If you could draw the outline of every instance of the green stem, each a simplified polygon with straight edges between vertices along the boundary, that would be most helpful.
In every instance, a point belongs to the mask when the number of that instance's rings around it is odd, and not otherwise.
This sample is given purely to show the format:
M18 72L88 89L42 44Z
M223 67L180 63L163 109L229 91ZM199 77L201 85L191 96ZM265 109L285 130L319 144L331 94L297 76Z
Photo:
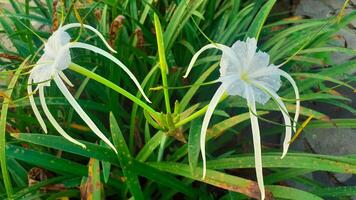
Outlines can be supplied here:
M167 140L167 136L168 135L164 134L160 142L160 145L158 153L157 162L160 162L162 160L165 147L166 142Z
M134 104L132 110L130 120L130 125L129 142L129 148L132 154L133 152L134 154L134 135L136 119L136 115L138 110L138 105L136 104ZM158 64L152 68L142 82L141 86L144 88L148 83L148 82L153 76L157 70L158 68ZM143 95L139 92L137 92L136 97L140 97Z
M158 118L159 114L159 113L155 111L152 107L149 106L138 98L127 91L120 87L114 83L91 71L84 68L79 65L75 64L76 63L72 63L69 65L69 69L83 75L96 81L106 86L123 95L146 110L152 115Z
M157 15L155 13L154 18L155 30L156 32L157 42L159 58L161 72L163 88L164 92L164 97L166 108L166 110L167 114L171 114L170 102L168 90L167 71L168 66L167 65L164 47L164 43L162 31L160 22Z
M177 128L184 125L189 122L204 114L208 108L209 105L207 105L205 106L193 114L186 118L182 120L175 124L176 129ZM221 98L219 101L220 102L221 102L227 98L229 96L225 93Z
M9 199L12 199L13 189L10 178L8 168L7 170L6 155L6 122L9 104L11 100L8 98L4 98L4 99L1 111L0 122L0 157L1 171L3 180L5 187L6 192ZM5 94L7 97L11 97L13 90L14 87L17 81L19 76L25 65L29 57L20 65L20 66L15 73L8 86L8 88L13 88L6 91Z
M170 119L171 115L171 111L169 94L168 90L167 71L168 68L166 60L164 45L164 41L163 37L162 28L158 17L155 13L154 16L154 22L157 40L158 51L160 66L161 71L162 81L164 96L165 103L167 115ZM166 139L167 139L167 135L165 134L162 138L161 143L158 154L158 160L159 162L162 158L164 152Z

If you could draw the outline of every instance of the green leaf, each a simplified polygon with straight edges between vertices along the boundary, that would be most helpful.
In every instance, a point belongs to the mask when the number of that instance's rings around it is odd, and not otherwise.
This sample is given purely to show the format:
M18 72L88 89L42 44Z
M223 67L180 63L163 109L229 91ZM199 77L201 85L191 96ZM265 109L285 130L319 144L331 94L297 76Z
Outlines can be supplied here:
M264 5L260 10L254 19L247 32L246 35L245 39L248 37L252 38L256 38L257 42L264 24L272 8L276 2L276 0L269 0L268 2L264 4Z
M184 164L168 162L161 162L159 163L150 163L150 165L155 167L161 170L165 171L199 181L224 189L241 193L249 197L258 199L260 196L259 190L256 182L246 179L235 176L229 175L224 173L209 169L207 169L206 175L205 179L201 179L202 175L202 169L200 168L198 169L196 174L194 175L191 174L189 166ZM274 198L292 199L296 200L303 199L320 200L322 199L310 193L305 192L297 189L280 186L266 186L266 196L271 196L272 191Z
M110 114L110 128L114 144L118 152L118 157L123 173L125 177L125 180L132 195L136 200L144 199L143 195L138 178L135 173L134 171L135 169L132 163L133 163L133 159L131 155L127 145L120 129L115 118L111 112Z
M11 100L8 98L11 98L13 91L19 77L29 58L29 56L19 67L16 71L10 82L8 86L8 90L5 93L6 97L3 102L2 105L0 120L0 159L2 178L5 186L6 192L8 197L11 198L13 191L13 189L11 181L7 167L6 152L6 126L7 116L9 105Z
M198 161L198 159L200 151L200 137L201 123L201 119L200 118L193 120L191 123L189 134L188 143L188 157L190 170L193 176L195 173Z
M120 164L115 153L111 149L100 146L89 142L81 141L80 142L86 145L87 149L84 149L79 146L69 142L64 138L60 136L56 136L40 134L35 134L17 133L11 135L19 140L60 150L68 152L87 157L95 158L99 160L110 162L118 167ZM194 196L194 189L184 184L179 180L148 165L140 162L132 158L132 167L136 173L147 178L157 182L165 186L172 188L189 196ZM40 166L44 166L48 169L55 167L54 171L61 171L64 169L71 169L65 164L67 160L64 161L60 159L60 163L57 164L55 161L59 159L55 157L44 154L45 158L33 159L37 156L41 157L42 153L36 152L31 150L27 151L24 151L24 155L14 153L16 150L12 150L11 156L16 156L17 159L23 160L27 162L35 164L37 160L43 159L47 161L43 162L39 162L38 165ZM71 171L70 175L75 172L79 173L79 170L83 170L85 174L86 168L80 169L79 168L74 171ZM48 166L45 164L53 164ZM64 167L62 170L62 165ZM56 160L52 161L55 158Z
M88 172L88 176L86 184L86 195L87 199L101 199L101 191L100 172L100 168L99 161L95 159L91 158L89 161Z
M315 73L294 73L291 75L304 78L309 78L318 79L324 81L329 81L337 84L342 85L351 89L352 90L354 90L354 87L353 87L347 83L344 82L336 79L329 76Z
M282 186L269 185L265 188L271 191L275 197L280 197L278 198L285 199L298 200L302 199L315 200L321 200L323 199L311 193L305 192L304 191L288 187Z
M37 166L40 166L63 175L69 175L67 174L82 176L87 176L87 167L85 166L69 160L67 160L45 153L27 149L17 146L8 144L6 147L6 154L8 157L23 161Z
M289 153L285 158L281 159L281 153L266 153L262 155L264 168L287 168L306 169L326 171L339 173L356 174L356 159L352 158L333 156L328 156L311 154L301 153ZM248 168L254 168L254 156L237 155L236 157L213 160L207 162L207 168L214 169L225 169Z
M325 197L332 197L349 196L355 196L356 194L356 186L340 186L336 187L328 187L315 190L312 190L312 192L320 196Z

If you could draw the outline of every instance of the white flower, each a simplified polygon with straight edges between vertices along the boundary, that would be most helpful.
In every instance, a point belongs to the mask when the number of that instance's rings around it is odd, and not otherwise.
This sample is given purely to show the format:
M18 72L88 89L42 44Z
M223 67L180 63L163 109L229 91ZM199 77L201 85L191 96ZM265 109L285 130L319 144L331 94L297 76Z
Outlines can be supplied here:
M296 84L290 75L278 68L280 67L269 63L269 54L260 51L256 52L257 46L257 41L253 38L248 38L246 42L240 41L236 42L230 47L220 44L209 44L200 49L193 57L186 73L184 77L187 77L199 55L204 51L211 48L216 48L222 51L222 57L220 63L220 77L218 80L222 83L214 95L209 105L202 124L200 143L203 161L203 178L205 177L206 171L205 143L207 130L209 122L214 110L217 105L219 100L225 92L230 95L237 95L246 99L249 110L253 137L256 173L258 183L261 193L261 199L265 199L265 193L263 180L261 150L260 133L258 119L256 116L256 109L255 102L264 104L272 97L279 107L282 113L286 127L285 134L285 138L283 144L283 152L282 159L287 153L292 133L292 128L296 132L296 123L298 119L300 107L299 94ZM285 105L276 93L281 86L280 76L284 77L290 82L294 89L296 98L296 110L293 124L291 127L291 121Z
M50 80L53 79L59 89L74 109L94 133L107 144L117 153L116 149L112 144L98 128L90 118L83 110L68 90L63 82L64 81L71 86L73 85L62 71L68 68L68 67L71 62L70 48L79 48L91 50L106 57L115 63L125 71L133 81L148 102L150 102L136 78L126 66L116 58L109 53L99 48L86 43L76 42L70 42L71 36L65 31L72 28L81 27L86 28L92 31L101 38L104 43L111 51L117 53L107 43L102 35L94 28L88 25L82 25L78 23L72 23L59 27L49 38L44 47L44 53L37 62L35 66L31 71L28 81L28 85L27 89L31 106L36 117L43 130L47 133L47 129L45 123L38 110L35 104L32 88L33 83L38 85L35 91L39 91L40 102L43 110L46 116L50 122L60 134L70 141L85 148L85 145L74 139L65 132L58 123L49 111L45 101L44 92L44 86L50 86Z

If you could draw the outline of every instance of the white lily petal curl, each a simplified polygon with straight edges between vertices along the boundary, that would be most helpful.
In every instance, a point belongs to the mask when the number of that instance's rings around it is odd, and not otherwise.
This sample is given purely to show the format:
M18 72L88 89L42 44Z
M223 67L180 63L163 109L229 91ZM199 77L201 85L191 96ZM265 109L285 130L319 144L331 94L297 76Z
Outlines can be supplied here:
M144 92L140 84L136 78L128 68L119 60L115 57L103 50L99 48L88 44L77 42L70 44L70 48L80 48L87 49L102 55L106 57L122 68L129 76L131 79L135 84L146 100L147 101L151 103L151 102Z
M247 85L246 89L247 95L247 104L248 102L250 116L252 133L253 139L254 148L255 166L257 181L261 194L261 199L264 200L265 198L265 192L263 176L262 163L261 142L260 135L260 131L258 122L258 118L256 116L256 112L257 114L255 103L253 91Z
M44 132L47 133L47 128L45 123L35 103L34 97L33 96L32 83L32 81L33 83L31 74L28 79L27 92L28 92L30 104L32 109L34 113L36 118Z
M207 131L210 120L215 109L220 99L223 95L225 91L223 87L221 85L217 90L212 98L212 99L209 104L203 120L200 136L200 147L202 156L203 164L203 179L205 179L206 173L206 159L205 144Z
M55 82L58 87L62 93L74 109L83 120L95 134L107 144L114 150L116 154L118 153L115 147L114 146L103 133L99 130L95 124L90 118L84 111L80 106L75 99L68 90L62 81L59 76L55 76L54 79Z
M117 53L107 42L101 33L93 27L89 25L77 23L69 23L71 24L67 24L60 28L64 31L72 28L82 27L83 25L83 27L88 29L92 31L97 35L99 36L99 37L103 42L107 48L111 51L115 53Z
M296 132L296 126L300 113L300 100L299 91L295 81L294 80L289 74L282 70L278 69L276 71L282 76L288 80L291 84L294 90L296 99L296 109L293 124L293 131Z
M221 44L217 44L218 43L214 44L210 44L206 45L199 50L200 51L196 52L191 60L186 72L186 74L182 77L186 78L189 74L195 63L201 53L208 49L215 48L220 50L224 53L231 59L237 62L239 62L236 58L236 56L234 52L232 51L230 47Z
M283 143L283 152L281 158L282 159L287 154L288 150L290 144L289 143L291 139L292 135L292 131L291 122L288 112L288 111L285 105L279 96L271 89L261 84L257 81L254 81L254 84L258 85L256 86L264 90L270 95L272 96L272 97L276 102L283 116L285 125L285 137Z
M44 112L46 116L51 123L54 127L64 138L73 143L82 147L82 148L86 148L86 146L82 143L76 140L67 134L58 123L50 112L46 104L44 94L44 86L40 86L39 89L39 96L41 105Z

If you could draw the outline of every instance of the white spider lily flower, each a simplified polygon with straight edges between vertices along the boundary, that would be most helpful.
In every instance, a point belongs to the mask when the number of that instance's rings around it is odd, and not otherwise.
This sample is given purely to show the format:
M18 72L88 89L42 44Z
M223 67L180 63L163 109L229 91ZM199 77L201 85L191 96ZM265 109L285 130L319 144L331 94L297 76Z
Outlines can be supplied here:
M116 53L116 51L110 47L101 34L94 28L88 25L84 25L79 23L72 23L59 27L49 38L44 47L44 53L37 62L35 66L31 71L29 76L27 89L29 96L30 104L37 119L44 132L47 133L47 129L44 121L36 106L33 95L38 89L39 93L39 97L41 106L47 118L57 131L65 138L71 142L85 148L85 145L74 139L65 132L50 112L45 102L44 89L45 86L50 86L51 80L53 79L60 91L83 120L95 134L114 150L117 154L117 152L114 146L110 141L98 128L88 115L84 111L76 101L75 99L68 90L63 81L67 83L70 87L74 85L72 84L62 71L68 68L68 67L71 62L70 48L80 48L90 50L104 56L112 61L125 71L133 81L148 102L150 102L136 78L126 66L116 58L109 53L99 48L89 44L78 42L70 42L71 38L69 34L65 31L68 29L82 27L90 30L100 37L109 50ZM32 90L32 84L37 84L35 91Z
M215 108L225 92L229 95L237 95L246 99L249 110L252 130L254 148L256 175L259 188L261 192L261 199L265 199L265 193L263 179L262 169L261 146L259 124L256 115L256 108L255 101L263 105L272 97L280 109L282 113L286 127L285 130L285 136L283 144L283 149L282 158L287 154L292 134L292 127L294 132L296 131L296 124L299 116L300 106L299 93L295 82L289 74L278 68L280 67L269 63L269 55L261 51L256 52L257 48L257 42L255 38L248 38L246 42L240 41L236 42L230 47L220 44L209 44L200 49L193 57L191 61L184 77L187 77L199 55L204 51L211 48L216 48L222 51L222 56L220 62L220 78L217 80L222 83L212 98L208 106L202 125L200 143L203 162L203 178L205 178L206 172L206 165L205 146L206 134L209 122ZM286 107L279 96L276 93L281 86L280 76L286 78L291 84L294 89L296 98L296 109L293 124L291 126L291 121Z

